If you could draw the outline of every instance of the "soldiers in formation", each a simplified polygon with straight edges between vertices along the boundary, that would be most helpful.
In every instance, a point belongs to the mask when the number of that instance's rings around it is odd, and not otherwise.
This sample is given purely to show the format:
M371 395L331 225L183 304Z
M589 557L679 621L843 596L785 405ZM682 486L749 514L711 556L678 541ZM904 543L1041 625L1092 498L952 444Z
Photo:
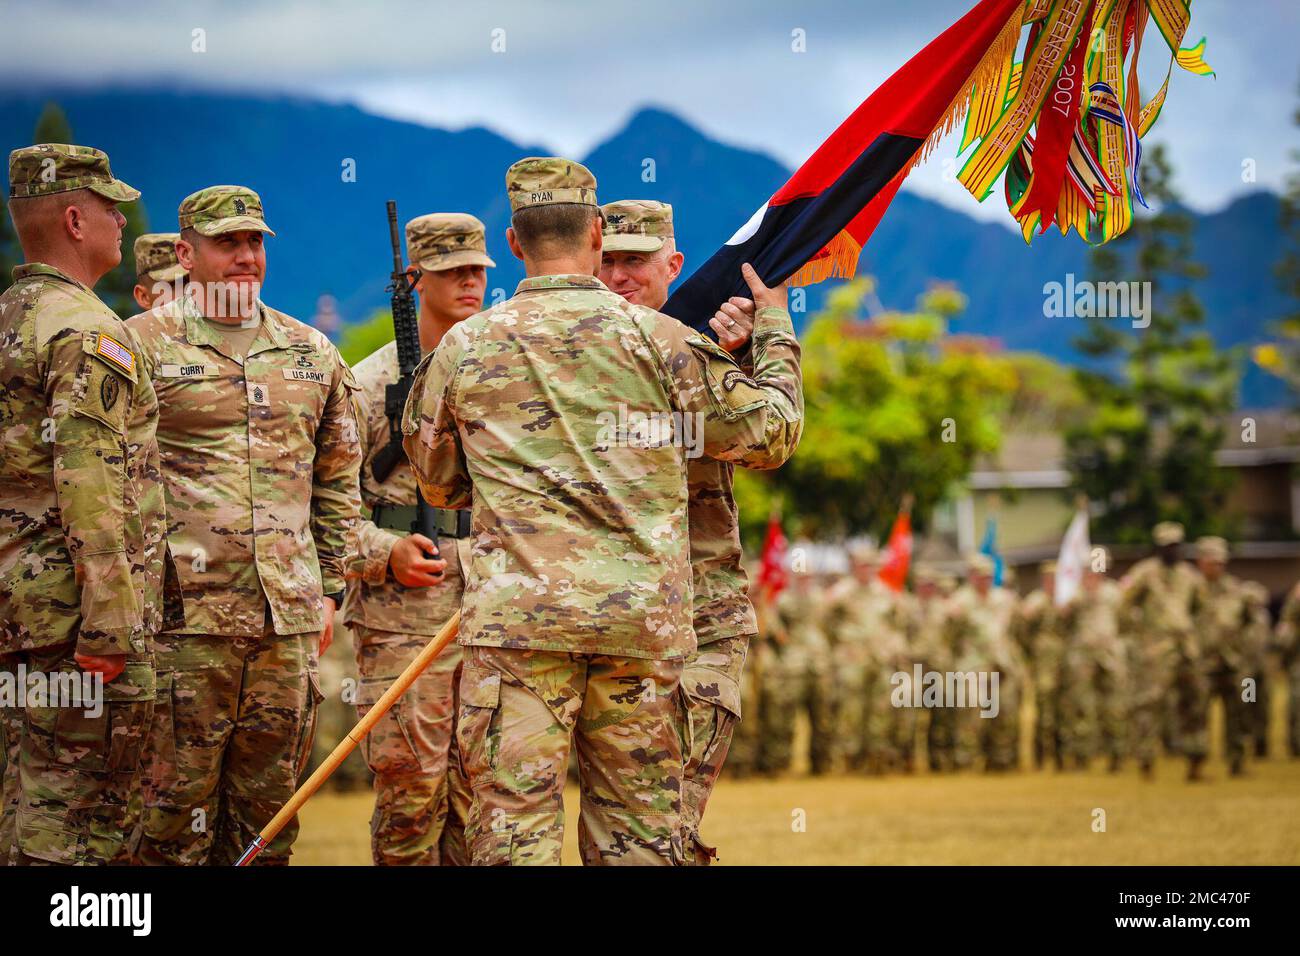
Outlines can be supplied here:
M1269 651L1278 651L1295 701L1300 698L1300 584L1288 598L1276 629L1271 625L1265 588L1227 573L1228 545L1221 537L1201 537L1192 548L1194 562L1183 559L1183 528L1164 521L1153 530L1154 552L1116 580L1106 548L1095 548L1072 597L1057 601L1055 561L1041 564L1039 585L1023 596L993 584L993 560L981 554L970 557L961 586L923 563L912 570L910 589L895 593L880 580L873 549L849 547L850 573L838 578L793 569L789 584L762 618L767 622L751 653L746 708L758 721L739 729L729 768L736 775L785 773L794 765L795 724L807 722L809 768L813 774L913 772L922 743L932 772L977 767L994 773L1019 767L1023 715L1032 765L1060 770L1085 769L1099 760L1114 773L1131 757L1148 778L1160 751L1186 758L1188 779L1201 779L1207 748L1209 701L1222 700L1225 730L1224 751L1232 775L1243 774L1248 755L1265 753L1267 711L1265 678ZM999 705L995 714L945 698L922 701L910 689L919 677L996 672ZM1291 717L1289 747L1296 756L1300 725Z
M1197 570L1178 559L1179 527L1157 528L1158 553L1116 584L1095 568L1070 603L1054 600L1051 569L1024 603L993 583L990 559L974 557L962 587L918 567L910 593L883 586L874 549L854 547L851 574L829 586L800 571L775 606L751 606L732 485L734 467L777 468L795 451L803 426L800 355L782 287L768 288L749 264L741 269L750 297L730 297L706 320L717 342L659 311L682 267L670 206L647 198L598 205L592 172L562 157L525 158L507 170L508 246L527 272L514 297L482 310L489 256L482 223L465 213L425 213L405 226L423 358L400 420L391 420L383 397L399 373L393 345L350 368L324 335L261 301L270 231L258 193L244 186L201 187L179 205L177 233L143 236L136 247L139 314L123 322L91 290L120 260L121 204L139 198L95 148L46 143L11 153L9 209L26 259L0 301L0 416L8 441L0 469L0 728L3 740L0 858L9 863L230 864L291 795L309 760L322 700L319 664L342 608L360 677L352 701L361 715L458 609L461 645L442 656L379 722L362 749L375 781L371 855L377 864L556 864L564 828L561 793L572 751L582 794L578 833L584 863L707 864L716 854L700 835L705 808L723 767L776 774L790 766L796 713L808 713L813 772L913 770L922 739L932 769L1016 767L1021 701L1035 700L1037 759L1081 765L1100 752L1116 767L1131 752L1148 772L1159 742L1188 756L1194 777L1205 755L1205 700L1224 697L1235 772L1259 726L1260 649L1269 637L1264 594L1225 573L1226 544L1199 541ZM83 675L101 682L100 708L28 692L32 674L63 692ZM1288 601L1276 645L1295 674L1300 591ZM298 828L289 824L257 860L287 863ZM434 510L435 534L413 532L417 486ZM406 456L389 472L374 463L399 444ZM980 675L964 687L941 676Z

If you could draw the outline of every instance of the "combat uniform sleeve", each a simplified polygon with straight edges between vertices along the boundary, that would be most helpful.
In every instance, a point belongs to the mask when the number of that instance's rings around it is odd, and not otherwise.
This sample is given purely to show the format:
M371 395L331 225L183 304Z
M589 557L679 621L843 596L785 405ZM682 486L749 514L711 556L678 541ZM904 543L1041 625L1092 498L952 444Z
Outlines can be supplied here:
M359 430L354 408L354 397L358 389L350 368L335 352L336 371L322 420L316 434L316 452L314 461L311 512L311 528L321 569L323 593L330 594L344 590L346 563L354 548L360 513L359 479L362 457Z
M800 350L788 311L770 307L757 310L752 338L753 374L749 375L715 342L674 322L675 327L666 329L670 355L665 356L673 381L678 411L704 414L703 452L710 457L753 469L774 469L787 461L797 448L803 425L803 392L800 365Z
M381 585L387 577L392 548L403 536L390 530L378 527L371 519L369 514L363 513L359 522L356 540L356 550L349 561L348 577L359 577L368 584ZM354 396L354 414L357 422L361 448L362 468L366 467L372 449L385 445L388 440L388 419L382 415L371 415L371 402L363 390L358 390Z
M127 458L125 445L136 376L142 373L127 333L106 320L87 330L65 330L52 338L45 350L45 384L48 421L53 433L54 480L63 533L80 589L80 628L76 651L88 655L127 654L131 649L131 637L143 628L143 615L133 580L125 541Z
M445 335L435 351L425 358L416 371L403 418L404 448L425 500L432 506L450 509L469 508L472 498L472 485L454 413L453 399L458 369L465 351L466 341L462 328L458 325Z

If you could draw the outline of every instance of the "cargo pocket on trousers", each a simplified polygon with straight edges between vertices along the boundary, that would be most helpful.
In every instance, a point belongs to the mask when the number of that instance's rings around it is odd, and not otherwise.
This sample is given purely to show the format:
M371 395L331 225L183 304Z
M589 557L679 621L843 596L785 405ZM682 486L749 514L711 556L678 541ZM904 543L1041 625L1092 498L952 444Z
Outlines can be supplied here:
M471 852L471 866L509 866L512 862L513 830L506 828L496 830L488 830L483 832L474 840Z
M147 661L129 661L119 677L102 685L102 696L97 700L80 700L81 706L58 706L55 721L55 762L62 766L74 766L79 770L111 773L136 770L139 766L154 707L156 681L153 664Z
M48 863L69 865L81 862L85 855L88 835L87 828L66 822L56 815L39 812L25 806L18 808L16 815L16 840L20 852L25 856Z
M463 669L459 686L460 705L456 730L462 765L471 787L476 786L495 769L500 742L500 674L492 670L466 665Z
M708 765L722 743L728 739L740 717L741 705L739 684L730 677L718 671L702 668L689 668L683 672L681 684L686 712L684 723L687 729L687 740L682 742L688 762ZM718 712L713 716L711 736L706 740L699 738L705 733L706 717L702 707L712 707Z
M408 692L396 700L386 713L380 717L360 744L363 757L370 770L377 775L393 775L418 773L423 769L411 738L408 725ZM358 684L358 710L366 712L375 705L396 679L382 678L364 678Z
M162 671L157 674L157 691L155 696L154 709L148 736L147 770L143 788L145 807L159 807L159 796L167 792L177 781L175 713L174 690L174 671Z
M321 688L318 670L313 660L308 670L309 682L308 697L297 750L296 779L301 780L311 761L315 733L321 704L325 698Z

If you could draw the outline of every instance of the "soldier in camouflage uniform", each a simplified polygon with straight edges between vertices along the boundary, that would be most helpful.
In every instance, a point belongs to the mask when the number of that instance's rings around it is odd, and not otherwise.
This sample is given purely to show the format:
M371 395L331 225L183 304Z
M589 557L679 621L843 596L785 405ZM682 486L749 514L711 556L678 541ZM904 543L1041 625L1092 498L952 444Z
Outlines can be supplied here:
M292 795L309 755L320 692L316 653L328 643L344 584L344 564L358 520L360 451L351 395L357 390L351 372L324 334L262 303L259 294L265 266L263 235L269 233L257 193L237 185L200 189L180 203L178 257L191 278L184 297L128 320L142 344L141 371L153 380L160 408L158 435L167 494L170 548L176 557L185 599L185 621L157 637L159 684L140 856L143 863L229 864ZM295 820L261 853L258 862L286 864L298 828Z
M1129 712L1128 650L1120 635L1118 614L1120 595L1118 585L1107 577L1103 569L1109 565L1109 555L1102 549L1094 565L1085 570L1079 590L1068 604L1060 609L1060 623L1066 646L1061 687L1061 744L1063 754L1077 767L1086 767L1094 755L1100 752L1109 758L1109 772L1117 772L1127 751L1127 728Z
M505 178L514 218L506 238L528 272L515 297L453 328L421 367L406 410L406 448L422 489L435 507L472 507L473 547L459 639L466 648L456 736L473 791L469 836L474 864L557 863L562 839L561 795L572 735L576 732L582 795L579 840L585 864L682 862L682 750L677 713L683 661L694 650L685 462L699 452L747 466L776 466L793 452L801 428L802 404L783 289L769 290L747 271L755 295L754 374L747 376L721 348L669 317L623 300L595 278L603 240L594 178L582 165L558 158L530 158L512 165Z
M359 680L357 708L362 717L460 606L465 582L460 568L469 562L469 512L436 509L437 542L411 532L416 508L415 480L403 458L382 482L373 471L373 461L390 441L390 423L385 411L385 388L400 377L396 343L392 342L357 364L355 374L360 387L358 413L364 457L361 491L368 518L362 521L348 588L345 619L355 634ZM449 811L462 809L469 800L460 773L447 773L454 725L453 678L462 658L458 645L443 650L360 744L374 776L376 801L371 823L372 855L376 865L465 864L464 820L447 821ZM405 226L407 253L419 295L421 350L429 354L452 326L480 311L486 286L486 268L495 264L486 251L484 225L472 215L438 212L413 219Z
M966 673L997 673L997 715L985 716L976 705L956 709L955 762L958 767L972 766L977 752L982 752L986 771L1013 770L1018 764L1020 711L1025 673L1023 657L1010 633L1017 597L1007 589L993 586L994 563L987 555L977 554L968 559L968 583L957 591L950 600L946 620L954 660L953 670Z
M133 250L138 279L133 289L134 300L142 310L148 310L157 305L163 305L175 298L178 284L182 287L186 276L185 269L179 265L174 244L180 237L179 233L148 233L140 236L134 242Z
M1184 534L1182 524L1161 521L1152 532L1158 553L1135 564L1121 581L1121 627L1129 647L1133 702L1132 732L1134 752L1144 777L1150 778L1164 723L1170 726L1176 750L1188 758L1188 780L1199 780L1206 753L1206 689L1193 616L1201 578L1197 571L1178 557Z
M893 669L889 664L889 654L904 642L905 624L893 592L879 578L879 554L873 546L856 543L849 551L851 573L831 587L826 601L825 630L831 641L835 678L835 739L843 768L853 772L880 772L883 766L882 728L886 727L891 709L888 678Z
M1287 750L1292 758L1300 757L1300 583L1296 583L1288 595L1281 610L1274 637L1274 646L1278 651L1285 679L1288 685L1288 708L1286 716Z
M747 651L758 626L748 596L736 505L732 490L734 465L705 457L687 459L688 519L693 586L693 611L697 650L685 661L682 678L681 734L687 745L682 800L685 851L688 861L707 866L717 854L700 836L700 822L741 718L740 688ZM603 205L604 225L600 280L630 303L658 310L666 303L670 284L680 272L684 257L675 247L672 206L651 200L625 200ZM721 305L710 321L723 347L734 352L748 342L753 323L754 302L737 296ZM800 349L793 335L769 326L773 339L767 343L767 355L788 348L797 372Z
M1036 767L1041 768L1046 760L1051 760L1059 771L1063 765L1061 744L1062 712L1064 691L1062 670L1066 653L1066 644L1054 600L1055 561L1045 561L1040 566L1040 587L1031 592L1018 604L1013 620L1013 634L1031 669L1035 704L1034 762Z
M761 735L761 767L766 774L786 773L792 764L796 719L800 711L808 715L810 726L810 760L812 773L820 775L830 771L834 757L834 733L829 646L821 625L824 595L813 574L805 569L792 570L789 586L782 591L768 620L768 640L763 647L759 708Z
M947 642L948 633L945 622L947 600L940 590L940 576L931 566L919 565L913 570L914 600L911 606L910 624L912 635L909 641L915 662L922 664L922 672L943 673L952 670L952 654ZM927 724L924 732L927 745L927 763L932 773L954 768L955 712L950 708L926 708Z
M128 860L139 788L141 755L153 709L155 678L151 641L164 620L164 583L175 608L175 576L164 541L166 521L156 438L157 402L148 377L139 369L139 346L122 323L90 290L119 262L123 218L116 205L136 200L140 193L113 177L106 154L89 147L47 144L12 151L9 159L10 211L26 261L14 270L14 283L0 298L0 414L6 449L0 460L0 673L16 682L20 667L62 682L93 674L103 680L99 708L75 699L13 700L0 711L6 757L0 818L0 861L20 865L118 863Z
M1203 579L1194 607L1194 623L1201 647L1201 662L1207 685L1207 703L1215 697L1221 698L1224 709L1225 752L1233 777L1243 774L1246 755L1253 742L1251 712L1258 705L1251 685L1258 679L1262 653L1259 640L1267 635L1267 627L1261 633L1257 602L1249 595L1244 582L1226 571L1229 552L1227 542L1221 537L1205 536L1195 542L1197 565Z

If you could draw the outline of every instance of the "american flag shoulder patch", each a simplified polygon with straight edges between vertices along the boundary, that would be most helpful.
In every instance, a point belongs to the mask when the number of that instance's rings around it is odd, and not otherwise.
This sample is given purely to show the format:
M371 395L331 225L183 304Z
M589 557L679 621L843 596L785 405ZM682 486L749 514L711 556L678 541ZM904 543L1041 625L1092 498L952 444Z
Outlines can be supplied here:
M101 332L98 337L95 354L121 368L129 374L134 374L135 357L132 351L109 335Z

